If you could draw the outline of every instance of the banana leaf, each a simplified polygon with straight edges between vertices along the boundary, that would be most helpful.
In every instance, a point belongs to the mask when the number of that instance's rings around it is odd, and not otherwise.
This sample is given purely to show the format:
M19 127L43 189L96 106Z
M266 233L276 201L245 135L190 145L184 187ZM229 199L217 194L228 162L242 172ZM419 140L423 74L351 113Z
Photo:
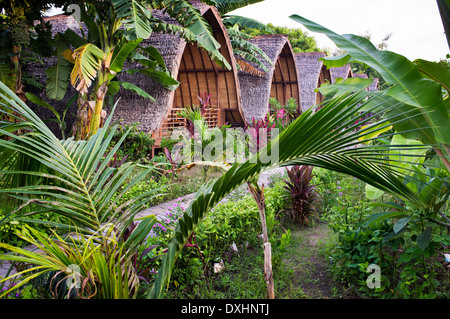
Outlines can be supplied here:
M440 84L424 76L413 63L403 56L389 51L380 51L368 40L363 37L350 34L340 35L316 23L297 15L291 15L290 18L302 24L311 31L321 33L326 35L340 48L346 51L351 57L352 61L357 61L365 64L377 70L385 80L391 87L386 90L386 94L403 103L399 107L399 112L410 113L415 113L416 118L421 122L428 123L423 130L416 130L415 133L423 143L435 145L439 143L450 144L450 121L448 113L442 97ZM327 59L324 59L324 64L327 65ZM402 133L409 130L401 129Z

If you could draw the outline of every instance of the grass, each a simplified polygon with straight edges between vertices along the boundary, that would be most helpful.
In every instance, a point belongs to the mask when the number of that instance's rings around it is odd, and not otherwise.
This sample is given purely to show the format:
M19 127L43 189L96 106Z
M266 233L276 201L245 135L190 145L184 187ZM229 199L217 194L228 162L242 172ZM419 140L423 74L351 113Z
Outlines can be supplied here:
M292 226L291 231L292 237L289 246L281 255L281 259L273 261L273 270L275 289L275 295L277 299L329 299L352 298L343 287L334 281L329 270L329 261L327 257L327 252L332 244L333 236L326 223L319 223L312 227L304 227ZM247 248L239 247L238 253L226 253L223 257L225 268L222 272L216 273L212 272L212 264L206 272L201 274L195 285L178 289L172 286L166 298L235 299L265 299L267 286L264 280L264 256L262 247L257 244Z

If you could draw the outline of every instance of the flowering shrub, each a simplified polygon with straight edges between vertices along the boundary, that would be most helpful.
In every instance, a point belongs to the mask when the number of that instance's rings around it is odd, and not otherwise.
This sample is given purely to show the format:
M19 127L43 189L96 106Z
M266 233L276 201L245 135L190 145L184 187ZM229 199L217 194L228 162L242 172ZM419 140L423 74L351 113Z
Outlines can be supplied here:
M179 219L182 217L185 210L185 205L181 202L181 198L178 198L174 204L170 206L166 212L161 216L159 222L153 226L152 231L158 236L165 237L169 236L170 238L172 232L175 228Z

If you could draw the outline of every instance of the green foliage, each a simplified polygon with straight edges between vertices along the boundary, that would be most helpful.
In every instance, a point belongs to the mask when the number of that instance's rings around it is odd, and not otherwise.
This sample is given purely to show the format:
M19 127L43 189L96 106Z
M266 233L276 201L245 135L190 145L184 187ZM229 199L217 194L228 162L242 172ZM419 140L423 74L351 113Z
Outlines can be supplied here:
M31 263L31 268L16 273L7 278L2 279L0 283L20 276L20 283L12 289L17 289L31 280L52 271L70 275L69 265L77 265L83 268L82 278L89 283L79 294L90 297L94 295L98 298L127 298L136 296L139 282L132 260L141 243L150 231L154 221L153 216L144 219L136 226L133 220L135 215L151 197L152 191L141 193L118 207L117 202L134 185L140 182L153 168L125 162L117 168L111 165L113 157L126 135L108 152L115 128L108 134L105 127L87 141L59 140L37 116L31 111L27 105L2 83L0 83L2 102L2 106L15 112L20 120L16 123L4 122L0 130L1 134L10 138L0 140L0 153L3 165L0 193L18 200L22 203L12 211L8 211L1 221L3 225L14 219L22 222L43 224L56 229L75 231L75 238L63 238L54 232L55 240L50 240L48 235L28 226L15 234L21 239L37 246L44 254L39 254L1 242L0 247L18 254L3 254L0 259ZM21 171L14 166L14 161L19 155L31 159L39 164L26 171ZM10 177L18 174L29 176L39 176L34 182L23 185L11 183ZM39 214L47 214L58 219L49 221L40 219ZM20 135L13 134L19 128L26 128L25 133ZM104 124L109 125L111 117ZM140 171L133 175L134 170Z
M307 166L295 166L291 168L287 168L287 173L288 179L284 181L286 184L285 188L288 190L291 196L290 201L291 207L290 211L292 218L292 222L302 225L311 225L318 212L319 195L315 186L311 184L313 167Z
M299 28L292 28L276 26L270 23L266 26L269 28L276 34L287 34L288 38L295 53L306 52L315 52L322 51L317 47L317 43L314 37L308 35L308 33L303 31ZM246 28L241 31L252 36L257 36L268 32L257 29Z
M139 130L137 127L139 123L133 123L122 125L119 123L118 129L116 130L111 142L111 147L114 147L125 135L125 138L117 152L118 158L121 159L126 156L128 161L136 162L142 164L148 164L150 161L151 152L154 141L149 134Z
M212 264L221 260L225 260L225 270L232 270L234 257L244 256L251 251L257 251L261 253L262 241L257 235L261 228L258 209L253 197L249 195L245 185L234 192L212 210L195 231L195 242L198 246L185 246L174 267L168 295L174 298L180 298L180 295L186 295L191 298L203 297L211 295L203 290L206 283L220 274L212 274ZM280 221L275 218L281 203L278 203L280 193L284 192L283 183L279 182L273 187L265 189L265 195L267 208L266 212L269 238L272 245L272 259L274 272L283 267L281 262L283 254L290 242L291 235L289 230L285 231L280 225ZM174 204L164 215L159 224L155 224L154 228L157 234L166 241L171 237L166 234L173 234L174 220L181 218L185 210L184 205ZM238 252L231 252L231 246L234 242L238 248ZM263 267L258 270L258 274L262 271Z
M331 172L317 170L318 180L324 181L328 179L330 183L318 185L323 199L325 190L329 192L327 209L322 216L334 233L334 242L329 253L331 260L331 269L336 279L357 293L374 298L430 298L443 297L448 285L445 281L448 271L442 264L435 262L443 247L448 247L448 239L440 234L445 232L436 228L435 234L428 245L423 248L416 244L417 240L424 228L410 226L409 233L400 227L400 218L396 228L396 223L388 220L377 220L369 224L365 221L378 214L383 207L381 203L373 205L374 201L367 199L362 191L364 184L360 181ZM381 268L381 286L375 289L369 288L366 281L369 275L366 268L373 263ZM390 199L385 193L380 201Z

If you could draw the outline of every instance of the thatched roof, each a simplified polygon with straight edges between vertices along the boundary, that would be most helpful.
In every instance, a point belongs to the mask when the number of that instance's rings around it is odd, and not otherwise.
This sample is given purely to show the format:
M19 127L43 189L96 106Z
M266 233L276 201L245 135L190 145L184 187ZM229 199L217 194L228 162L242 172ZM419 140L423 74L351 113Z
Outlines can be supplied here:
M337 78L341 78L344 80L348 79L346 78L351 78L353 75L351 68L349 64L348 64L341 67L334 67L330 68L331 77L332 79L332 83L336 83L335 82Z
M265 72L255 64L247 61L245 61L262 72L265 76L259 76L241 71L239 71L239 80L241 92L241 102L245 118L247 122L252 122L253 118L257 120L264 118L269 110L269 97L274 97L284 104L290 97L295 98L300 107L300 88L298 78L298 72L291 45L286 35L270 34L272 35L262 35L249 40L263 50L273 63L273 66L263 59L262 61L269 71Z
M160 33L153 33L150 38L142 42L141 46L154 46L161 54L168 70L181 84L177 90L172 91L163 87L151 79L138 72L132 75L125 73L120 75L118 80L134 83L155 98L156 102L144 98L133 92L121 89L116 96L116 101L120 98L114 114L113 121L122 120L123 124L140 122L138 128L145 132L150 133L159 130L169 114L172 107L182 107L198 103L197 95L207 93L212 95L211 100L214 106L221 108L221 124L227 123L243 125L243 119L239 97L239 89L236 64L226 29L223 25L217 9L200 2L192 1L193 5L198 8L211 26L216 39L221 45L220 51L232 68L231 70L224 69L211 60L205 50L199 48L194 44L189 44L176 34ZM69 28L81 35L80 27L72 16L58 15L44 19L51 22L54 33L63 32ZM43 64L29 66L32 73L45 86L45 70L55 64L55 58L43 59ZM45 90L32 92L56 107L57 110L62 112L70 98L76 94L75 90L69 85L69 89L63 101L59 102L46 99ZM176 24L176 22L161 11L153 11L154 15L168 23ZM68 113L70 125L76 119L69 116L76 113L76 102L73 107ZM130 63L126 62L125 69L135 69L139 67L138 63ZM51 118L51 113L44 109L39 109L43 118Z
M220 119L217 119L217 124L222 125L226 123L243 125L243 120L239 98L239 88L236 65L227 32L221 21L221 17L216 9L203 3L194 3L211 26L215 38L221 45L220 51L233 69L229 70L219 66L213 62L205 50L198 47L194 44L189 44L177 35L162 33L153 33L149 39L144 41L142 45L154 46L161 54L168 70L180 83L179 87L174 91L168 90L145 76L138 73L131 76L127 74L121 75L120 80L134 83L154 97L156 102L141 97L129 91L121 90L118 94L122 98L114 115L114 119L122 119L126 122L140 122L140 129L146 132L155 132L157 143L161 136L169 134L164 130L170 130L176 108L199 104L198 95L205 93L211 94L212 105L220 110ZM169 23L175 23L166 16L157 16Z
M301 103L302 111L304 111L315 105L323 100L323 96L319 92L315 92L315 89L319 87L324 83L328 82L331 83L331 76L330 71L323 65L323 61L317 60L322 57L326 57L326 52L309 52L307 53L296 53L295 56L298 69L301 93Z
M59 31L59 33L63 33L68 29L70 29L77 33L77 34L81 36L82 32L81 34L80 26L73 16L69 15L61 14L56 15L47 17L44 17L44 22L50 22L52 26L52 33L54 37ZM84 30L87 30L83 22L81 22L81 24Z

